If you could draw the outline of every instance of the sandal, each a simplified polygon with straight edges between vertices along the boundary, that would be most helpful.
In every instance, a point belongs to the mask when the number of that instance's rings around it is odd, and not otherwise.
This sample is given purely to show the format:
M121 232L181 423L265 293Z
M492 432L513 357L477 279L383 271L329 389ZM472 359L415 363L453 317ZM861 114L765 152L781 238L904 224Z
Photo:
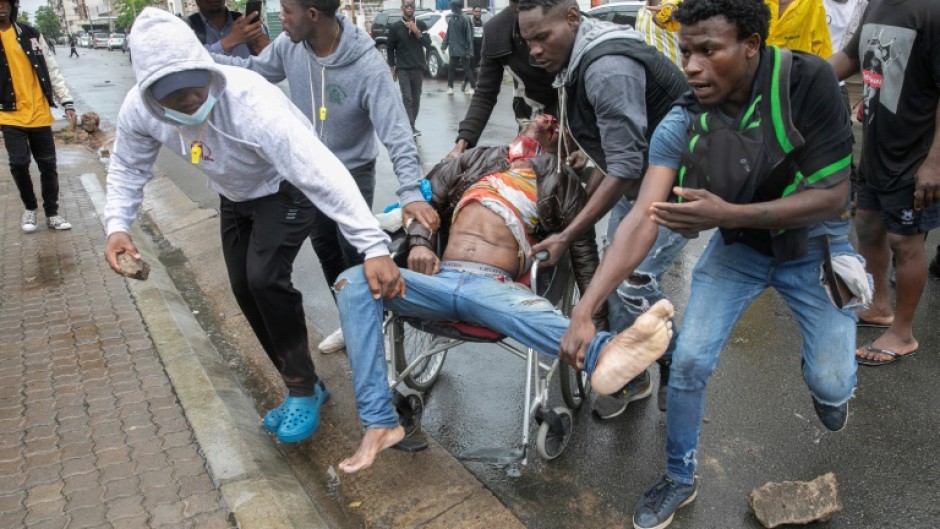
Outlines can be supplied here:
M888 356L888 360L878 360L866 358L856 356L857 364L869 366L881 366L897 362L906 357L916 354L917 349L908 353L902 354L896 352L888 349L878 348L873 346L873 342L868 342L865 346L865 348L868 352Z
M278 441L288 444L298 443L312 436L318 429L321 408L329 399L329 391L319 382L315 387L314 395L307 397L288 397L282 407L283 419L277 431Z
M262 423L265 430L270 433L276 433L283 422L286 404L286 400L281 405L267 412L264 417Z

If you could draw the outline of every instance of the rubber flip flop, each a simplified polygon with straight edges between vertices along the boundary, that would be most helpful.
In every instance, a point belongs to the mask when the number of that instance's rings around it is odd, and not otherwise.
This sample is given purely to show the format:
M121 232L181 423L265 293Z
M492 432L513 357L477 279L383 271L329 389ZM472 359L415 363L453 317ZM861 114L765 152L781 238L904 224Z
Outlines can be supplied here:
M890 358L882 361L864 358L856 357L858 364L868 366L880 366L895 363L900 361L904 358L916 354L917 350L904 354L903 355L891 350L874 347L870 341L865 347L868 352L884 355Z
M859 318L857 322L857 327L866 328L876 328L885 329L890 328L891 324L885 324L867 321Z

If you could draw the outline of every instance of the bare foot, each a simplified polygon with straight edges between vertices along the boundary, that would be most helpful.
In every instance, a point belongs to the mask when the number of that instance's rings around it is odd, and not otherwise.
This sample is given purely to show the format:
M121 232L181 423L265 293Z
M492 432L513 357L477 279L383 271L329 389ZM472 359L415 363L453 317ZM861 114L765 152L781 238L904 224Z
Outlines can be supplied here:
M611 339L601 352L592 377L592 389L597 393L603 395L613 394L619 390L627 383L663 355L673 334L671 318L674 314L674 309L670 302L664 299L656 303L645 313L638 318L632 326Z
M404 429L400 426L391 429L379 428L368 428L365 434L358 450L353 456L342 461L339 465L340 470L346 473L353 473L371 466L375 459L378 453L393 446L398 443L404 438L405 434Z
M880 311L870 310L872 309L864 311L858 311L857 316L860 324L877 325L881 325L890 326L894 320L894 315L890 311L886 313Z
M861 347L857 349L855 354L857 359L862 360L866 360L881 363L889 363L897 359L902 356L916 352L920 344L912 337L906 339L896 335L889 330L869 344ZM896 357L880 352L884 350L890 351L896 354Z

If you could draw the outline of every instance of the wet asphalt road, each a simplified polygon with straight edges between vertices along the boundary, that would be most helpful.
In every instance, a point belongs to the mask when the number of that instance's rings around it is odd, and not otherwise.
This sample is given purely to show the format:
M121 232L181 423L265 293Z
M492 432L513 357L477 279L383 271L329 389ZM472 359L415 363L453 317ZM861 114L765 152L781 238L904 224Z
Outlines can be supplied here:
M915 323L915 333L920 342L920 354L897 365L860 369L857 396L852 402L849 426L843 433L831 434L819 424L800 375L798 328L778 295L770 293L760 297L737 325L710 384L699 454L701 485L698 500L678 514L672 528L760 528L746 506L747 492L768 481L807 480L833 470L839 481L845 510L820 528L934 528L940 519L940 425L940 280L929 280ZM543 463L530 445L530 463L519 478L509 478L503 470L472 463L467 466L530 527L552 529L568 527L629 527L634 502L663 470L665 419L652 400L633 402L623 415L611 421L597 421L585 408L575 413L576 429L571 444L559 459ZM491 346L449 353L442 376L428 398L423 429L455 454L473 447L509 445L520 437L524 367L522 362ZM82 49L80 60L57 56L81 112L93 109L113 125L124 94L134 81L126 54ZM426 169L453 146L456 128L470 99L461 93L447 97L444 82L426 80L418 126L424 132L417 142ZM309 318L328 333L339 325L336 312L312 251L307 246L297 260L295 282L304 295ZM218 200L206 190L204 177L177 158L161 155L158 163L196 202L213 208ZM693 240L665 281L667 291L680 310L687 298L690 272L706 241ZM485 138L487 144L505 143L515 135L506 85ZM379 160L375 211L395 200L391 165L383 153ZM872 329L861 329L859 344L878 336ZM929 257L940 237L929 238Z

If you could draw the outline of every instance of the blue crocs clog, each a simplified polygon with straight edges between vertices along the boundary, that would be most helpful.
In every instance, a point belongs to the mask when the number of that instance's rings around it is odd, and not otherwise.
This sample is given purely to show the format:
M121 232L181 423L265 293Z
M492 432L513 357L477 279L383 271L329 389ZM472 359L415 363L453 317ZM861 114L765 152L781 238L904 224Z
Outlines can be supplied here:
M282 423L284 416L284 412L287 402L282 403L282 404L266 413L263 419L263 426L266 431L270 433L276 433Z
M291 444L300 442L312 436L316 431L319 425L320 411L321 406L327 402L330 396L329 392L319 380L315 387L314 395L307 397L288 397L283 405L281 410L282 420L277 432L278 440L283 443Z

